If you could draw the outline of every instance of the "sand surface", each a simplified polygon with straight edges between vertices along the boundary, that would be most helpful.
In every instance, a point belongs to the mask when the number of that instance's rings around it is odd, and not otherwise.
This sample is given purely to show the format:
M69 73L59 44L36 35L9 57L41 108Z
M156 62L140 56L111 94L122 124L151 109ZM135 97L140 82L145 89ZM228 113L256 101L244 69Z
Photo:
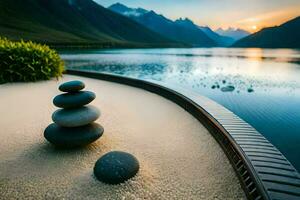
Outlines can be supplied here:
M54 80L42 82L22 84L23 83L0 85L0 142L0 199L215 199L246 199L237 178L227 158L217 143L204 127L188 113L175 104L157 95L138 89L113 83L67 75L59 81ZM44 139L43 132L47 125L51 123L51 115L56 109L52 103L53 97L60 93L57 89L60 83L69 80L81 80L85 82L88 90L94 91L98 97L91 103L102 111L101 117L98 121L105 129L104 135L97 142L83 149L71 150L60 150L55 148ZM93 167L98 157L112 150L122 150L133 154L139 159L141 168L137 176L123 184L111 186L97 181L93 175Z

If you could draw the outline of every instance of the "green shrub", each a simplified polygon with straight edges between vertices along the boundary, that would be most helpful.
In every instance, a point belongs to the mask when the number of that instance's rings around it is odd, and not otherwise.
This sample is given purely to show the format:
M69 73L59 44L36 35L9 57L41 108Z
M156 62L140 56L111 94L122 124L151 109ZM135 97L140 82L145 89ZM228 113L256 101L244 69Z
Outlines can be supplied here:
M32 42L26 42L22 41L18 42L13 42L8 40L4 38L0 38L0 83L13 82L25 82L41 80L47 80L53 77L57 78L62 75L64 63L56 52L45 45L36 44Z

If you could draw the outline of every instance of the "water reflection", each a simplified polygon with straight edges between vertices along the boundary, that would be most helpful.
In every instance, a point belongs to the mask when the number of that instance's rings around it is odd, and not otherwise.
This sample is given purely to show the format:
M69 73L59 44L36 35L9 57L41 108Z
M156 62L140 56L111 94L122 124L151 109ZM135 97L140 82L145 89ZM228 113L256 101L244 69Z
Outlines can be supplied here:
M296 167L300 172L300 152L298 148L300 141L300 67L300 51L291 49L252 49L196 48L194 49L132 49L128 50L122 49L61 52L62 57L69 68L98 71L123 75L142 79L163 81L173 85L187 88L212 99L223 105L238 115L253 126L270 140L273 144L279 148Z

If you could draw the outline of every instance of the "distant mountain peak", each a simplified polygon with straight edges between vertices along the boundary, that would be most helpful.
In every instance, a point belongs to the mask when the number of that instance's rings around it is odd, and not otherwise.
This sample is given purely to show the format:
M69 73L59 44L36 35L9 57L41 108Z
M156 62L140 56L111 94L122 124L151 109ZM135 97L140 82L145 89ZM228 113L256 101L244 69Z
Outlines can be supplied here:
M186 17L184 18L180 18L174 21L177 22L189 24L195 25L193 21Z
M129 8L123 4L122 4L118 2L114 4L111 6L116 6Z
M147 13L152 15L156 14L155 15L157 14L155 11L151 10Z
M186 17L180 17L180 18L176 20L181 21L191 22L193 21Z
M118 2L116 3L111 5L110 7L114 7L119 9L126 10L131 9L129 7L125 6L125 5Z
M137 7L139 8L136 8L137 12L145 14L145 13L150 12L148 10L141 8Z
M196 25L193 21L188 18L180 18L176 20L175 19L175 23L181 26L183 26L187 28L197 29L199 28L198 25Z
M216 41L216 43L220 46L228 46L232 45L235 41L233 38L225 36L220 35L212 30L210 27L206 26L198 26L205 34L215 41Z
M107 8L109 9L120 14L130 17L131 16L140 16L149 12L149 11L142 8L130 8L123 4L119 3L116 3L112 5Z
M238 40L247 36L251 34L247 31L240 28L228 27L227 29L219 28L214 32L218 33L220 35L233 38L233 39Z

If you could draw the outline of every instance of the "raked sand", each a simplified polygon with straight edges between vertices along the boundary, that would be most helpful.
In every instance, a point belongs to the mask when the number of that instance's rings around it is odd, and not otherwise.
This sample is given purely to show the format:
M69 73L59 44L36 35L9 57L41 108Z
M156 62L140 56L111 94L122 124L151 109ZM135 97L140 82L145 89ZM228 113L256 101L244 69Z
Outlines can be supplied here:
M159 96L140 89L103 81L66 75L59 81L54 80L34 83L21 83L0 85L0 142L0 199L159 199L246 199L237 178L226 156L218 144L206 129L192 116L177 105ZM56 109L51 102L55 95L59 94L58 85L67 80L81 80L85 82L88 90L94 91L98 97L91 103L101 110L101 117L98 121L105 129L104 135L97 142L83 149L71 150L60 150L55 148L44 139L43 134L44 129L51 123L51 115ZM137 176L123 184L113 186L104 184L96 180L93 174L94 164L101 155L112 150L120 150L128 152L136 156L140 162L140 170Z

